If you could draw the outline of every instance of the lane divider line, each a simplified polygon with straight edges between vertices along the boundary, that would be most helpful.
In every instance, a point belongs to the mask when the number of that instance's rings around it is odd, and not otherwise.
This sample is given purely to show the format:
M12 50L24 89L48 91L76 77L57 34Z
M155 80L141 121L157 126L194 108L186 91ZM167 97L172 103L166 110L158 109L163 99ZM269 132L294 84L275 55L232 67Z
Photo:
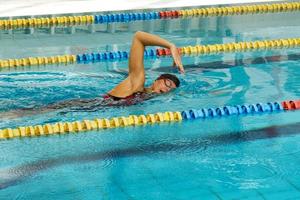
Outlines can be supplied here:
M226 117L234 115L251 115L269 113L269 114L285 111L300 110L300 100L287 100L289 101L249 104L230 106L225 106L214 108L191 109L180 112L177 111L173 112L161 112L153 114L141 115L120 116L120 117L107 118L91 120L86 119L81 121L67 122L60 122L52 124L36 125L13 128L0 129L0 139L7 139L24 137L47 136L47 135L72 133L85 132L93 130L98 130L131 126L158 124L164 122L179 122L188 120L203 119L209 119Z
M57 55L59 56L41 57L31 57L15 59L10 59L0 60L0 70L2 66L2 68L11 67L33 66L38 66L56 64L66 64L64 65L76 63L76 55Z
M82 25L99 24L121 22L127 22L143 20L171 19L175 18L190 17L208 17L217 16L240 15L255 14L268 13L291 12L300 11L300 2L286 2L284 3L273 3L248 5L228 6L210 7L189 9L152 12L124 13L107 14L93 15L71 16L44 17L26 18L8 19L0 20L0 30L22 29L29 28L55 27L56 26L69 26Z
M77 63L75 64L87 64L93 62L102 62L113 61L113 62L125 60L129 59L129 52L125 51L118 51L116 52L97 52L87 53L75 55L61 55L46 57L31 57L15 59L6 59L0 60L0 68L7 68L25 66L41 66L57 64L61 64L65 65ZM188 46L182 47L177 49L182 55L187 56L193 56L213 54L223 53L242 52L250 51L267 50L283 48L295 48L300 47L300 38L289 38L287 39L263 40L244 42L204 45ZM144 56L146 59L151 58L158 58L164 56L170 56L171 54L169 49L158 48L160 49L146 49L144 52Z
M291 48L300 47L300 38L290 38L286 39L264 40L251 41L249 42L242 42L230 43L220 44L204 45L188 46L179 48L180 51L182 55L204 55L221 53L242 52L250 51L255 50L266 50L282 48ZM170 55L171 53L169 49L157 49L157 55L159 56L163 56Z

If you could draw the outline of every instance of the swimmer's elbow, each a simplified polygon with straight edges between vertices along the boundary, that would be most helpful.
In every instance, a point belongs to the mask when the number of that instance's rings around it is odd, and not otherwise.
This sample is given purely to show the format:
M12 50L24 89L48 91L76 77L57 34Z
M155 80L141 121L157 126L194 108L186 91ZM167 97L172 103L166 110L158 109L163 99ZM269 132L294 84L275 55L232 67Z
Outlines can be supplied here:
M144 42L144 41L146 37L146 33L142 31L136 31L134 35L134 40L136 40L140 42L141 44L145 45Z
M139 39L139 40L143 37L144 33L143 31L136 31L134 35L134 38Z

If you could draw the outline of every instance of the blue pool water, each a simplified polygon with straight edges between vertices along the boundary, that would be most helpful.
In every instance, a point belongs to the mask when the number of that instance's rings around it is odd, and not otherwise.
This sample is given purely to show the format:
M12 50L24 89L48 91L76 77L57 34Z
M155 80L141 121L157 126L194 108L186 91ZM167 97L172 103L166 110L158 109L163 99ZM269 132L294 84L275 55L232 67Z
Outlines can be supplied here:
M300 199L300 173L298 169L300 162L300 111L250 116L235 116L219 119L187 121L187 122L123 128L55 136L6 140L0 141L0 199ZM136 114L144 114L165 111L178 111L194 108L212 107L238 104L299 99L300 94L299 67L300 53L299 49L278 50L195 57L183 57L183 62L186 68L186 75L179 75L183 85L173 92L130 107L106 107L90 112L84 110L74 111L70 108L35 115L9 116L8 112L16 109L38 107L57 102L71 99L100 97L126 77L127 61L72 65L66 66L29 67L15 69L1 69L0 74L0 128L69 121ZM69 34L70 29L57 29L56 34L50 35L47 30L40 30L32 34L1 32L0 37L0 58L16 58L30 56L41 56L112 50L129 50L132 33L136 30L149 30L181 46L281 38L299 37L300 27L296 21L290 20L285 24L279 15L274 14L255 17L256 26L251 17L212 18L201 21L195 19L173 20L171 24L167 21L159 21L154 24L135 23L129 26L120 24L115 27L96 27L95 33L89 33L84 28L78 27L74 34ZM172 63L170 57L145 61L148 85L161 73L177 71L170 67Z

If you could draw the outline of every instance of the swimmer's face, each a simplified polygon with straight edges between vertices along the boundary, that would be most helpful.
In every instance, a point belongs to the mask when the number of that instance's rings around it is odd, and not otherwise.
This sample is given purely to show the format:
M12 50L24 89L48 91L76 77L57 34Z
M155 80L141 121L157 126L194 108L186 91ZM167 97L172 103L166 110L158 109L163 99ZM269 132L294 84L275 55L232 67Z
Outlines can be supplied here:
M176 88L176 87L175 83L171 80L167 79L157 79L159 80L155 80L151 87L153 92L158 94L162 93L166 93L171 91L172 90Z

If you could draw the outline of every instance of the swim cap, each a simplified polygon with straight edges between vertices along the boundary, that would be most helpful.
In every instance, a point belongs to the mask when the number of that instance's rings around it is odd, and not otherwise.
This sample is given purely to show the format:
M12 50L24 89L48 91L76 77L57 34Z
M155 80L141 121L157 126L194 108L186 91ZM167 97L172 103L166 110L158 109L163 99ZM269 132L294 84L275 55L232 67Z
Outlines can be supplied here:
M164 74L160 75L157 79L157 80L164 79L168 79L172 81L173 81L177 88L178 86L179 88L180 83L180 80L174 75L170 74Z

